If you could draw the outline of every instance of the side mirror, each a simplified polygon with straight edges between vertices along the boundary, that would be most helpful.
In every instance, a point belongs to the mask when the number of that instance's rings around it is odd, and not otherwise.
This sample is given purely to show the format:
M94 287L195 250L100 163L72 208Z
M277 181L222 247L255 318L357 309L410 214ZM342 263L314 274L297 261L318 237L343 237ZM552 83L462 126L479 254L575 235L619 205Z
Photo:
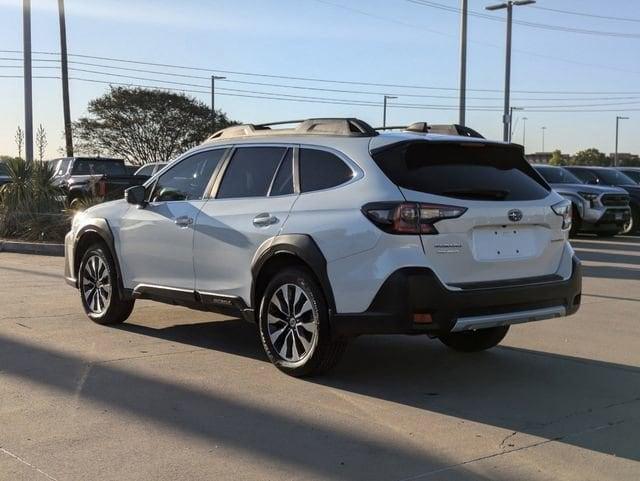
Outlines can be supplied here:
M137 185L127 188L124 193L125 200L130 204L141 206L146 205L145 197L146 191L143 185Z

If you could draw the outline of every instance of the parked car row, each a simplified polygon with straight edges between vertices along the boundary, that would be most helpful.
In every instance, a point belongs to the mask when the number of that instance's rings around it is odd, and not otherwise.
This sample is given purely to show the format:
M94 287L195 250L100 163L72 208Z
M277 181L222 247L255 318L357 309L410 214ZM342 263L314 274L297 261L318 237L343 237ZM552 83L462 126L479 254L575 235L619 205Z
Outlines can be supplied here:
M640 226L640 185L624 171L636 172L640 176L640 168L636 171L629 168L616 169L608 167L574 166L561 167L545 165L535 165L534 167L557 192L572 203L573 219L571 234L574 235L580 232L593 233L603 237L614 236L620 233L629 234L639 231Z

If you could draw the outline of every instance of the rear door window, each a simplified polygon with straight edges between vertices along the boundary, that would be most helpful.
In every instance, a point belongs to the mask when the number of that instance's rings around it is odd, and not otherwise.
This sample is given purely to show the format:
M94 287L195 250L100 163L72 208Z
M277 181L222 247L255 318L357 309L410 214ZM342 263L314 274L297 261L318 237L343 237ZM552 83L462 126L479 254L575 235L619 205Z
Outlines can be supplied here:
M235 152L226 170L218 191L217 198L266 197L277 169L287 152L287 147L239 147Z
M436 195L462 199L497 201L521 201L541 199L549 195L550 189L544 180L523 157L521 149L515 147L480 143L444 142L431 142L420 141L397 144L372 153L373 158L381 169L394 183L403 188Z
M353 170L343 161L333 153L322 150L306 148L301 148L299 161L300 169L300 184L301 192L307 192L331 188L342 184L352 179L354 175Z
M288 149L287 153L282 160L269 192L269 197L287 195L294 193L293 174L293 153L292 149Z

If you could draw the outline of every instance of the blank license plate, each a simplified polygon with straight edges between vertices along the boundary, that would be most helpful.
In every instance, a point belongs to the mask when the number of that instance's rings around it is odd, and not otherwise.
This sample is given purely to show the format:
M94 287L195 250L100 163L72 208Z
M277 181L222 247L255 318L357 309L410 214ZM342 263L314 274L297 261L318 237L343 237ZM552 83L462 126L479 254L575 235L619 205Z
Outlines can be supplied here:
M537 251L536 246L536 229L530 226L508 227L490 227L476 228L473 233L473 239L474 257L478 260L493 260L523 258L535 255Z

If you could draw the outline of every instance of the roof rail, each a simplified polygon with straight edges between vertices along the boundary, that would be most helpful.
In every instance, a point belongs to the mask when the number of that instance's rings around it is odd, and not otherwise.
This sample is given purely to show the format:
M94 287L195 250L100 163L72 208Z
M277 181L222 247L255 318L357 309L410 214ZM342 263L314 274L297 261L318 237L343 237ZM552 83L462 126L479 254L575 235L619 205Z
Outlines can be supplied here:
M468 127L457 124L427 124L427 122L416 122L406 126L397 126L379 127L375 130L402 130L407 132L426 133L460 136L479 138L485 138L480 133Z
M311 119L282 121L258 124L249 124L237 125L226 128L216 132L207 139L207 141L214 141L227 138L255 136L290 135L332 135L358 137L370 137L378 135L378 132L365 122L356 118L315 118ZM286 128L272 129L271 126L284 125L290 124L299 124L291 128Z

